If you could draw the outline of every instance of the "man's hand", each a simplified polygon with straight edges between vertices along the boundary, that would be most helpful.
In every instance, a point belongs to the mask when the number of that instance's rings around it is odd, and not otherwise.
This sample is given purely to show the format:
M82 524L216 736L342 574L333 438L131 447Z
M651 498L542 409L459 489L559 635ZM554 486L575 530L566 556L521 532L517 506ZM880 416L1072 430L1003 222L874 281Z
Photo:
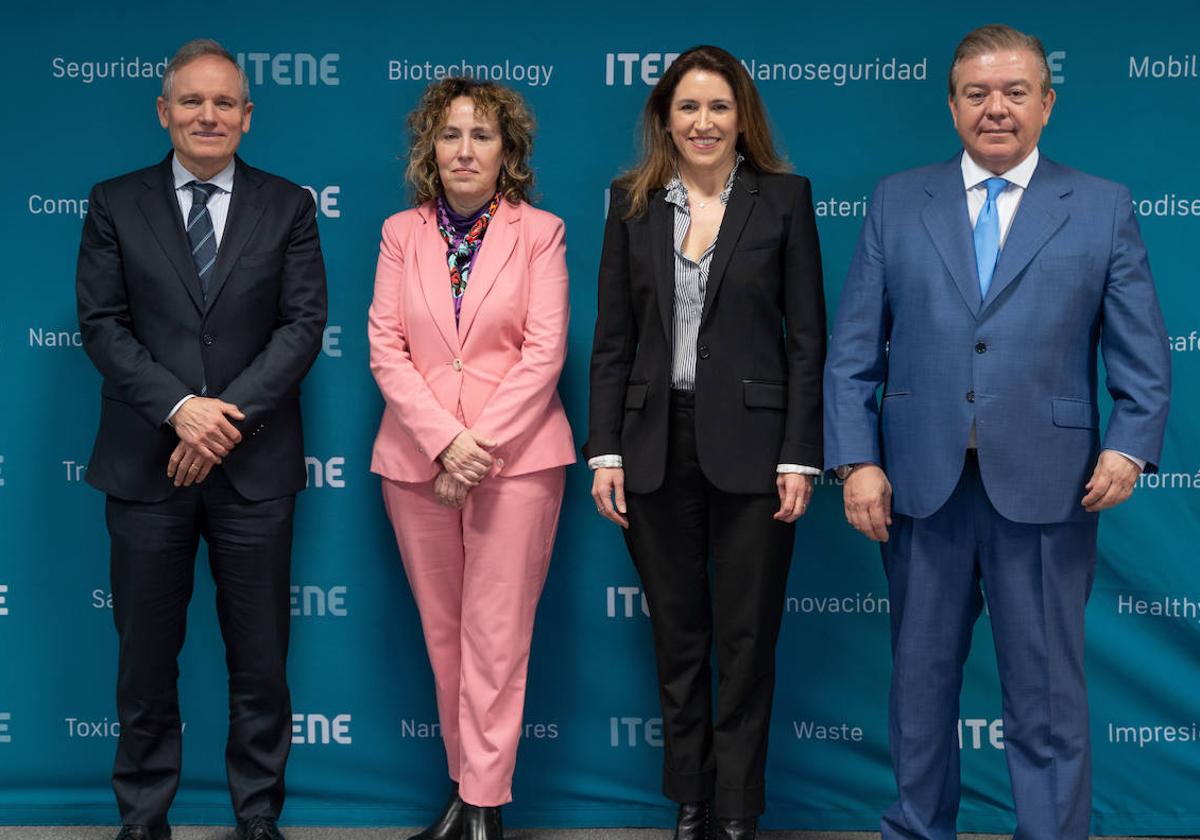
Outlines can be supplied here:
M443 471L434 478L433 490L438 502L443 505L457 509L462 509L465 504L467 494L470 488L457 480L447 472Z
M488 475L493 465L493 458L489 451L497 445L495 441L475 437L470 430L464 430L457 435L438 457L446 472L458 481L469 487L473 487Z
M168 477L173 478L175 487L186 486L200 483L207 477L213 466L220 463L221 459L209 455L207 451L180 441L170 457L167 468Z
M599 468L594 471L592 494L598 514L626 529L629 527L624 490L624 468Z
M228 418L239 421L244 420L245 416L237 406L219 399L195 396L188 399L180 406L170 421L181 441L191 447L200 450L208 460L218 464L242 439L241 433L230 423Z
M813 476L794 473L779 473L775 479L780 500L780 509L773 515L773 519L789 524L794 522L805 513L813 491Z
M892 488L883 470L875 464L865 464L854 469L845 481L843 490L845 514L847 519L854 528L872 540L884 542L888 540L888 528L892 523L891 510Z
M1110 450L1105 450L1100 453L1094 472L1085 487L1087 492L1080 502L1089 512L1096 512L1117 506L1127 500L1131 495L1136 484L1140 471L1137 465L1120 453Z

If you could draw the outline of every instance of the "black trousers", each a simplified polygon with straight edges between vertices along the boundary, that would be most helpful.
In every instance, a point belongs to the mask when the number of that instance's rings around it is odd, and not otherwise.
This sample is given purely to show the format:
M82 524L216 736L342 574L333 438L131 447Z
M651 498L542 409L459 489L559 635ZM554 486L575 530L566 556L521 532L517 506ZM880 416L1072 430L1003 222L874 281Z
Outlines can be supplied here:
M651 614L664 725L664 795L679 803L714 799L717 816L728 818L758 816L765 808L764 776L775 675L775 646L781 621L795 528L771 519L779 504L777 495L728 494L717 489L704 477L696 455L693 394L673 391L665 484L651 494L626 494L630 526L626 533L627 544L642 581ZM714 712L710 658L715 635L719 685ZM714 578L710 583L709 556L713 557Z
M178 489L167 501L141 504L108 496L106 514L111 541L111 579L115 622L119 637L117 704L121 728L113 774L113 787L124 824L163 826L179 782L181 759L181 725L177 692L177 658L184 643L187 607L192 594L197 546L201 536L207 541L229 676L229 732L226 751L227 775L236 817L279 816L284 801L284 769L290 746L291 710L286 674L290 610L290 557L295 496L252 502L238 495L218 466L201 485Z

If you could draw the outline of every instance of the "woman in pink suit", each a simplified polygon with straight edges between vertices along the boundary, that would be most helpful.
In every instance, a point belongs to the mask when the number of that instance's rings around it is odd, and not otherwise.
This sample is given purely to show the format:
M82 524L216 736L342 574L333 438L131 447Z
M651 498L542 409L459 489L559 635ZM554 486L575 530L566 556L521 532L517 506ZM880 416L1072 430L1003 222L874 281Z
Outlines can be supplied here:
M411 143L407 176L417 205L385 221L369 323L371 367L386 404L370 468L381 476L384 500L420 614L435 681L439 717L454 791L441 817L413 840L500 840L500 805L511 801L511 783L522 722L526 676L535 611L549 562L563 493L565 466L575 460L571 430L555 389L566 354L568 291L563 222L529 204L533 120L520 95L501 86L453 77L430 85L409 121Z

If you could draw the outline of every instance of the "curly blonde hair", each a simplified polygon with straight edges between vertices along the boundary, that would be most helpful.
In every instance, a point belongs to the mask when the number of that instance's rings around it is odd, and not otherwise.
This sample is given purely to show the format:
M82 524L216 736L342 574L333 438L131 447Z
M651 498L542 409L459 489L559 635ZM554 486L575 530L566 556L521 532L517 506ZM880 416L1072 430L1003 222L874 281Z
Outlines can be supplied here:
M449 77L428 85L417 106L407 118L410 140L406 179L412 191L414 204L419 205L445 194L439 175L435 147L436 136L444 125L450 104L456 98L465 96L472 100L478 113L496 117L502 138L503 158L497 186L506 201L531 203L534 175L529 163L532 151L535 123L532 113L520 94L502 85L465 77Z

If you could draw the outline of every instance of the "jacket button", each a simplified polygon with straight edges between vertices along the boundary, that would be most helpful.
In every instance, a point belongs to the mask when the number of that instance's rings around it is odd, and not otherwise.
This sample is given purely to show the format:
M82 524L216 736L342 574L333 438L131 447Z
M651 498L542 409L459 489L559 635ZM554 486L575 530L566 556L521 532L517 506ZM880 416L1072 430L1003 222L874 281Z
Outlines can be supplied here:
M455 371L461 371L463 366L460 358L455 358L453 361L452 366Z
M972 403L975 401L975 392L973 390L966 392L966 398L967 402Z
M985 353L987 349L987 345L983 342L978 342L975 346L975 352L979 354Z
M211 334L205 333L202 337L202 341L205 346L210 346L214 343L215 339Z
M710 357L710 353L709 349L707 345L700 345L698 349L698 354L700 359L707 359Z

